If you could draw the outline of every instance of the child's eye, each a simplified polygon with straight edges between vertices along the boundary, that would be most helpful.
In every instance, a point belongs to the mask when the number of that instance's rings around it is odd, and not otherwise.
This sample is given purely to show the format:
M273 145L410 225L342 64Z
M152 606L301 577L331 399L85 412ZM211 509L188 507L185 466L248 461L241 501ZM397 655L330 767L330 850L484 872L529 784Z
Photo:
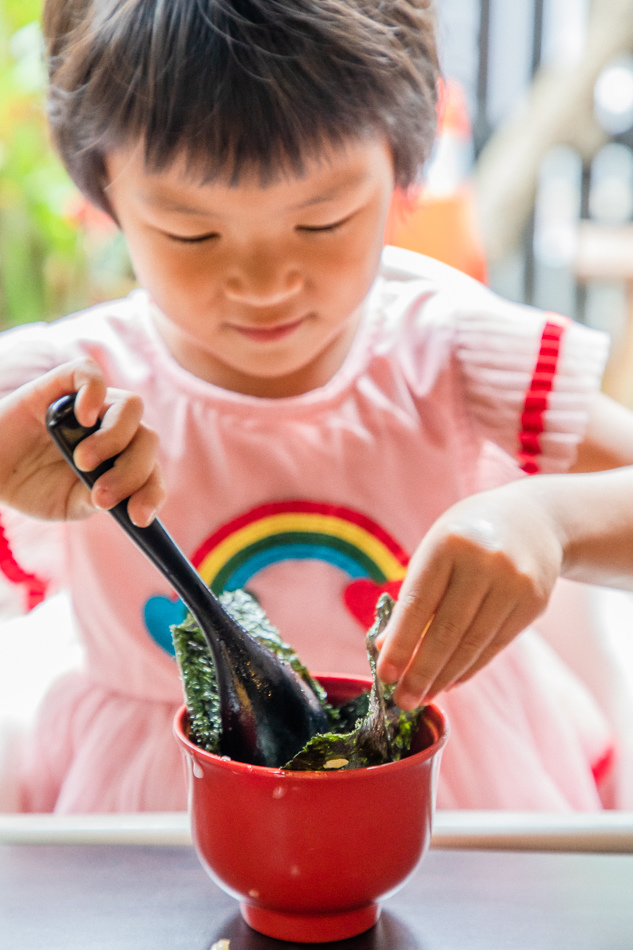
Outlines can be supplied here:
M220 235L216 232L210 232L201 235L189 236L184 236L172 234L167 234L166 236L175 242L187 244L198 244L206 242L219 237Z
M352 216L351 214L342 219L333 223L321 226L298 226L297 229L302 232L312 233L331 232L335 231L341 227L349 221Z

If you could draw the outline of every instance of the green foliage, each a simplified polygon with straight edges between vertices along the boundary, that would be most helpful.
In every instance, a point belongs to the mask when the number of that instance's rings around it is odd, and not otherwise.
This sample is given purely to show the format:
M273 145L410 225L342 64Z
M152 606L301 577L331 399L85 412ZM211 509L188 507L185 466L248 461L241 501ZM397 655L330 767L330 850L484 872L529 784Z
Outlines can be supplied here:
M133 284L128 257L121 237L107 217L91 210L73 185L51 147L44 112L45 75L42 38L39 23L42 0L0 0L0 328L35 320L50 319L99 301L126 293Z

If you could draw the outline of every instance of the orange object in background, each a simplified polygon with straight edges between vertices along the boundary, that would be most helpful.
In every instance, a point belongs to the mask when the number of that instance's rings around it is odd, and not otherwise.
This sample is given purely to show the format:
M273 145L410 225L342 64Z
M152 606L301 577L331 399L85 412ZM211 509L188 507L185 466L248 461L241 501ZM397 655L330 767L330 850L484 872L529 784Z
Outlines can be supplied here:
M451 80L441 85L438 109L439 123L438 137L434 154L427 170L424 184L412 188L408 193L396 192L392 201L386 231L386 243L427 255L455 267L482 282L487 282L487 269L483 246L476 224L470 172L472 167L472 130L465 97L459 85Z

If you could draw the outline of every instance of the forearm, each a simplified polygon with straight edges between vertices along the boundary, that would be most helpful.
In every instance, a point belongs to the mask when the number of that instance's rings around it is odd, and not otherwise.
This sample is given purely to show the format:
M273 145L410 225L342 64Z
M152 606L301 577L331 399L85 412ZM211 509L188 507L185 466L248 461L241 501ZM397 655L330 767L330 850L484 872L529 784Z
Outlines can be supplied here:
M560 542L563 553L561 575L574 580L633 590L633 466L605 472L551 476L538 476L522 481L522 487L535 502L544 509Z

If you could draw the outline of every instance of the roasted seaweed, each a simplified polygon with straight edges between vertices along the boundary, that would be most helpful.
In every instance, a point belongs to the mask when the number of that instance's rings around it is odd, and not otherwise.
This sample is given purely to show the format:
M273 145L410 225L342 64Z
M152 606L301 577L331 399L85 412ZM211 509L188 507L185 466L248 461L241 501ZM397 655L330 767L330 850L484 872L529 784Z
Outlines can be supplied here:
M327 714L332 731L314 737L284 768L299 770L327 770L350 769L375 765L401 758L408 753L422 713L420 709L410 712L401 711L393 702L393 687L383 685L376 675L376 639L387 623L394 601L384 593L378 603L376 621L367 635L368 659L373 678L372 688L341 707L335 707L328 703L325 691L309 673L292 648L284 642L255 598L246 592L239 590L221 595L221 601L232 616L265 646L292 666L314 690ZM214 664L204 637L193 618L189 617L184 623L171 628L190 721L190 739L204 750L217 754L220 748L221 725Z
M400 759L408 752L422 714L421 708L411 712L400 710L393 701L394 688L381 683L376 673L377 650L375 641L388 622L393 606L393 599L384 593L378 602L376 620L366 638L369 663L374 682L368 695L368 707L366 713L357 720L353 729L342 734L340 727L327 734L316 736L308 742L305 748L287 764L288 769L317 771L332 769L350 769L373 766Z

